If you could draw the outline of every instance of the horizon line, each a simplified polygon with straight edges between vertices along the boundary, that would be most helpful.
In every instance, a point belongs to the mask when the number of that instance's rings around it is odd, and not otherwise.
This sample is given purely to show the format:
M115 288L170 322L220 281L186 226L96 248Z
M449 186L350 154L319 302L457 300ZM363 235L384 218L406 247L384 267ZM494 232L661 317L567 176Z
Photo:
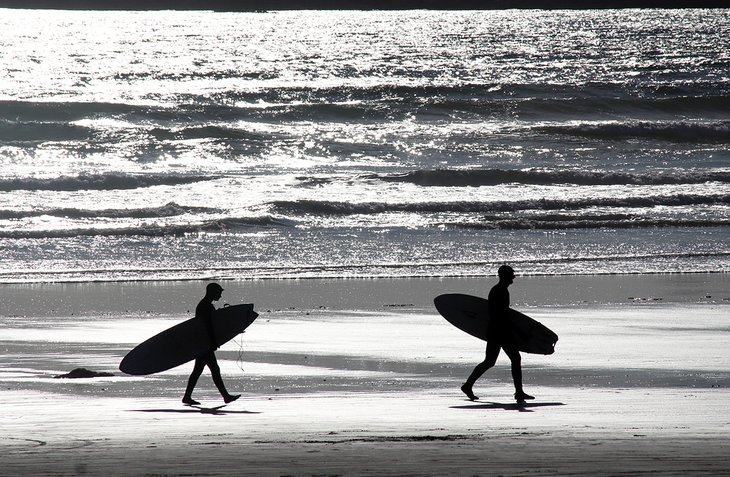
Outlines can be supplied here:
M346 2L335 0L147 0L107 0L103 2L96 0L0 0L0 8L19 9L108 11L155 11L166 10L189 11L246 12L301 10L439 10L447 11L468 10L508 10L513 9L564 10L650 9L687 9L730 8L730 0L604 0L600 1L572 0L455 0L448 1L438 0L353 0Z

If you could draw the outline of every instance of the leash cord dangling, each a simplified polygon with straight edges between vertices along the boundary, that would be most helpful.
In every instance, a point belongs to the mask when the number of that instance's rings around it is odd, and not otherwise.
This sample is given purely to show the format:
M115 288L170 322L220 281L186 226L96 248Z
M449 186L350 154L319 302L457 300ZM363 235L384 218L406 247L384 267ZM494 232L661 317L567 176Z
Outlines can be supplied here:
M239 368L242 372L245 372L243 365L244 346L243 341L243 333L242 333L235 338L234 338L233 342L238 345L239 349L238 350L238 355L236 361Z

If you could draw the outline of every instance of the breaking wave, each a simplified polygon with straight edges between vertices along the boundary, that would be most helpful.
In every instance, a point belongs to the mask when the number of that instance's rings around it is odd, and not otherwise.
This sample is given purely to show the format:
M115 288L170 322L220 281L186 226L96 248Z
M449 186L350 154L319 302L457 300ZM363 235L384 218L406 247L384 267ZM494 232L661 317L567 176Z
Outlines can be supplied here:
M402 203L368 202L360 203L308 200L290 201L276 201L271 204L274 210L295 215L328 215L339 216L360 214L364 215L394 212L429 213L473 213L506 212L525 210L559 210L563 209L576 210L591 207L616 207L633 208L663 206L710 205L715 204L725 205L730 204L730 194L704 195L680 194L679 195L642 197L612 198L595 198L564 200L560 199L541 199L517 201L468 201L446 202Z
M496 218L488 218L482 222L454 222L440 224L449 227L496 230L556 230L579 229L596 229L600 228L615 229L672 227L717 227L730 225L730 220L663 218L649 218L637 216L589 216L585 217L565 216L534 217L527 217L514 219Z
M699 173L647 173L643 174L615 172L525 170L482 169L478 170L440 170L420 170L407 173L390 175L376 174L365 176L365 178L393 182L412 183L421 186L485 186L512 183L539 185L567 184L586 185L652 185L697 184L709 182L730 182L730 171L710 171Z
M535 129L539 132L554 134L563 134L607 140L618 140L635 138L660 140L674 142L709 143L730 143L730 122L706 123L682 122L662 122L637 121L633 122L603 123L599 124L589 123L577 125L559 125L543 126Z
M557 120L585 117L612 119L616 117L643 118L690 114L694 117L705 117L718 113L724 114L730 106L727 87L717 82L693 82L694 91L666 91L666 96L652 97L658 92L637 90L632 94L615 96L615 85L602 83L587 84L582 92L572 85L501 83L473 83L417 85L400 84L348 85L335 87L313 86L295 86L254 89L243 92L236 88L224 91L176 95L174 106L162 104L133 104L86 101L44 101L0 100L0 138L7 141L62 140L84 140L94 135L94 129L69 124L79 120L110 117L146 127L151 124L185 127L192 123L204 125L221 122L234 122L245 119L301 120L318 118L336 121L404 118L412 114L436 118L517 118L540 121L550 117ZM654 138L672 141L727 141L730 127L727 122L710 123L637 121L538 126L536 132L594 137L607 139L633 137ZM190 78L223 78L272 77L267 73L253 73L225 70L190 72ZM119 77L164 79L156 73L127 73ZM187 132L193 137L206 134L205 125L200 130ZM185 78L175 73L167 80L176 81ZM164 129L156 133L164 140L169 134ZM219 137L222 132L212 128L210 137Z
M38 209L21 211L9 210L0 210L0 219L19 219L29 217L47 216L73 218L153 218L170 217L188 214L201 214L218 213L221 211L213 208L182 206L171 202L162 206L130 209L90 209L68 208Z
M233 139L255 141L264 141L268 139L266 136L230 127L216 126L206 126L188 127L170 130L172 129L154 128L148 133L158 140L180 140L203 139Z
M93 131L89 128L82 126L57 122L11 122L0 119L0 140L7 143L22 142L70 141L80 141L87 140L92 137Z
M31 178L0 179L0 191L5 192L20 190L38 190L61 191L133 189L164 185L169 186L181 185L218 179L218 176L192 175L158 174L143 175L119 173L106 173L102 174L81 174L77 176L64 176L48 178Z
M291 225L291 221L276 218L269 216L255 216L253 217L237 217L218 219L196 224L167 224L163 225L151 224L117 227L93 227L45 230L0 230L0 238L19 239L66 238L84 236L143 236L150 237L173 236L180 236L188 234L212 232L224 232L238 228L247 227L282 226Z

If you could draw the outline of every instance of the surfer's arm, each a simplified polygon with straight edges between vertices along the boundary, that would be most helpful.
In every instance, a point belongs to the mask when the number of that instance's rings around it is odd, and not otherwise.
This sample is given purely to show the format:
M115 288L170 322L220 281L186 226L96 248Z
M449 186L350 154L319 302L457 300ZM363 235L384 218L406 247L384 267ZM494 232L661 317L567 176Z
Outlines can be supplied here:
M205 329L205 333L209 340L211 352L217 349L216 343L213 323L212 321L215 308L210 302L203 299L198 305L195 316L202 321Z
M213 313L216 309L211 305L201 310L200 317L203 321L206 332L209 339L211 352L217 350L214 328L212 320L213 320Z
M207 334L210 341L210 345L211 351L215 351L218 347L216 344L214 329L212 322L212 316L209 315L203 318Z

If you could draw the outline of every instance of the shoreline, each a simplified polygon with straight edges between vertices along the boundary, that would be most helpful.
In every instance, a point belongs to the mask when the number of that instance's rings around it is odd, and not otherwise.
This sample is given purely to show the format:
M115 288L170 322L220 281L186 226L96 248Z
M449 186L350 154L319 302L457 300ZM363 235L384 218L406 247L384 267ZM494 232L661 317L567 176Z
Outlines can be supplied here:
M234 279L209 280L42 283L0 284L0 294L3 298L0 316L80 316L135 313L140 314L182 315L190 313L202 296L206 284L213 280L221 283L225 290L217 305L253 302L258 310L366 310L370 311L405 310L433 310L433 298L443 293L460 293L485 296L497 280L494 276L482 277L382 278ZM648 303L709 304L730 304L730 273L523 276L518 275L510 289L512 306L516 308L616 305L639 305Z

